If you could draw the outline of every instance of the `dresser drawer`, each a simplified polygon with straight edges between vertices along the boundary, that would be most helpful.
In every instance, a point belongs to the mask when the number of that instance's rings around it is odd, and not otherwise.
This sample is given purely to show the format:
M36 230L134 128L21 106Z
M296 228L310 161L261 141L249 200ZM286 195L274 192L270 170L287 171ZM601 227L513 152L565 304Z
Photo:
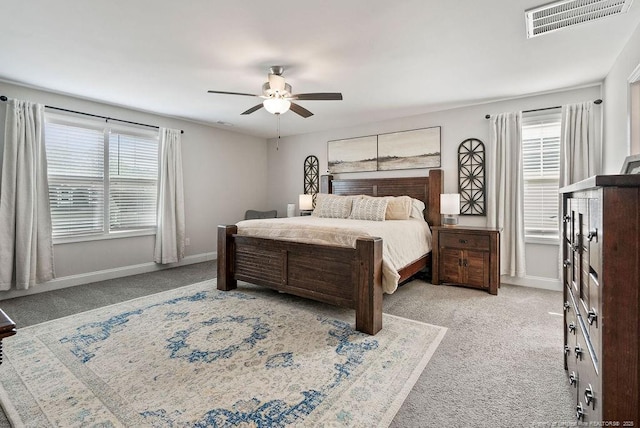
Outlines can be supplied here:
M440 248L453 248L468 249L483 250L490 251L490 237L485 235L478 235L458 233L449 233L440 231Z
M575 367L574 350L577 343L577 338L576 338L579 328L576 304L569 286L565 286L564 291L564 301L563 305L565 329L564 334L564 340L565 369L568 370L568 375L570 375L572 371L575 371Z
M601 382L596 370L597 363L594 359L595 355L590 348L591 344L588 334L581 323L577 337L577 345L585 349L582 358L576 358L576 371L578 379L577 386L577 394L576 419L578 423L595 423L602 419L601 403L602 399L601 390Z

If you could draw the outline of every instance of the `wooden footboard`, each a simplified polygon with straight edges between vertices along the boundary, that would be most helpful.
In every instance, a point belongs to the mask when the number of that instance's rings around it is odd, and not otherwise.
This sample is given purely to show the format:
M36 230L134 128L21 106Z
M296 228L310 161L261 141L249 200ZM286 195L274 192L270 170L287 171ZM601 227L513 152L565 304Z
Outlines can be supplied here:
M356 248L335 247L236 235L237 225L218 226L218 265L217 286L219 290L231 290L237 288L237 279L268 287L291 294L343 307L352 308L356 310L356 330L373 335L382 329L382 240L378 238L361 238L356 241Z

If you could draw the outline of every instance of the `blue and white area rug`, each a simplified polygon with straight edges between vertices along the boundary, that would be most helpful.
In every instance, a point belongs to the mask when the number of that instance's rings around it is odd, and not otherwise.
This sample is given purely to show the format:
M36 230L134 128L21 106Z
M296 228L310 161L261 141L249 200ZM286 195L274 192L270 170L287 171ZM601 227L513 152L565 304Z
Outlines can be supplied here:
M240 291L218 292L212 280L20 329L17 335L4 340L5 358L0 370L0 398L3 408L14 425L36 427L56 426L253 427L313 426L388 426L446 332L445 328L387 315L383 319L383 330L374 337L353 331L354 311L336 308L250 286L241 286Z

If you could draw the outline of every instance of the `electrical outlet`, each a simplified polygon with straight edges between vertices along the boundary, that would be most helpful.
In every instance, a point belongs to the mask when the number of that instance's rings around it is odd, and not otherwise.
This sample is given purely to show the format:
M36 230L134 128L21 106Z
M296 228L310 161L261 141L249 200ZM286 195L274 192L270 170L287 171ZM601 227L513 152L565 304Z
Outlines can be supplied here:
M190 244L190 238L186 237L188 238L185 238L185 246L189 246Z

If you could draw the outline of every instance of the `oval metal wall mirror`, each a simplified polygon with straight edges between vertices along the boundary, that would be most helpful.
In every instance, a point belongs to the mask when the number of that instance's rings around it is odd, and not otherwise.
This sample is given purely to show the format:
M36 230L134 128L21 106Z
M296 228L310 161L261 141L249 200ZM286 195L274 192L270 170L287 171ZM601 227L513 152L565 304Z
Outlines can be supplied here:
M486 177L485 160L485 147L483 142L478 139L472 138L464 140L459 146L458 151L458 189L460 196L460 215L477 215L482 216L486 215L485 182Z

